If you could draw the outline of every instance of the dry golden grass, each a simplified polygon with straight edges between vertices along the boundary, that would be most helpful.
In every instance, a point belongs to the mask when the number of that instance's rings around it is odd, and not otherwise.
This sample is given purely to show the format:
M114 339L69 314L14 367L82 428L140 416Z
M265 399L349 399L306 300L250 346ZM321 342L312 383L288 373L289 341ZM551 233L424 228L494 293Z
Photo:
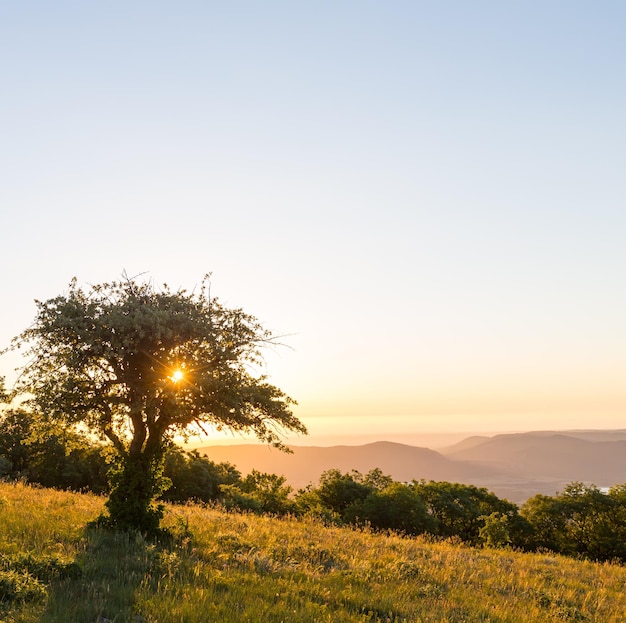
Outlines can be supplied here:
M171 543L158 546L132 535L117 535L85 528L86 523L100 514L104 500L99 497L34 489L18 484L1 484L0 489L0 554L7 556L29 553L34 557L55 556L64 561L76 561L83 571L80 577L59 578L47 584L47 597L33 601L5 603L0 609L0 621L13 622L95 623L99 616L119 623L133 620L154 623L330 622L515 623L585 622L620 623L626 620L626 569L620 566L577 561L558 556L475 549L452 543L437 543L321 525L313 520L280 519L230 513L195 506L169 507L166 523L177 536Z

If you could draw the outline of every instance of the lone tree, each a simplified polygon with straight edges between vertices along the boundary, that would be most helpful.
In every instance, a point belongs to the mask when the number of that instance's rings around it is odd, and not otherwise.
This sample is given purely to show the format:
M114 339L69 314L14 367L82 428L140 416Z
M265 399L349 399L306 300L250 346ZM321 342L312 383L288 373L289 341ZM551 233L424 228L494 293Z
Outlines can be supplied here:
M118 459L111 478L107 523L115 527L157 533L164 508L155 502L166 485L162 473L164 452L176 434L186 435L210 427L253 433L260 439L284 450L279 433L289 430L306 434L306 428L290 411L294 401L259 374L262 348L276 343L276 338L259 324L256 318L238 309L228 309L208 293L206 277L199 292L172 291L165 285L157 290L151 283L128 278L83 289L73 279L68 293L43 302L36 301L38 311L33 324L13 340L12 347L26 349L27 362L15 387L15 394L26 394L32 408L54 422L86 428L112 444Z

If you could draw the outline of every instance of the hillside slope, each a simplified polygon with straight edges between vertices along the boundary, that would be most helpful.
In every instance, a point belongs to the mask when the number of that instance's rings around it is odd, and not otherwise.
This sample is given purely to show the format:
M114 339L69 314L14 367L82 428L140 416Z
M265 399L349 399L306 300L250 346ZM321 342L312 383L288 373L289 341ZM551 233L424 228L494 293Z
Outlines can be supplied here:
M590 623L621 623L626 609L626 569L616 565L592 563L543 554L526 554L505 550L481 550L450 543L437 543L323 525L311 520L281 519L223 512L192 505L167 508L166 523L176 534L173 541L160 545L144 541L140 536L85 529L85 524L102 509L102 498L0 483L0 578L0 620L27 623L92 623L105 620L169 623L247 623L293 621L300 623L373 623L415 621L426 623L460 622L537 623L575 621ZM35 579L53 568L70 568L75 571L63 578ZM19 571L28 564L34 576Z

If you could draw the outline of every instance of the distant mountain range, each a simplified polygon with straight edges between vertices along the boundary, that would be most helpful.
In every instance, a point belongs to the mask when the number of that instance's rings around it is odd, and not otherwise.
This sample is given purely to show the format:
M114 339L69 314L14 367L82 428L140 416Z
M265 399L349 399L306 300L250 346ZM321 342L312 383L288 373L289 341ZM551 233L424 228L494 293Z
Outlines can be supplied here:
M345 472L355 469L364 474L377 467L398 481L425 480L447 481L486 487L498 496L519 504L537 493L553 495L570 482L578 481L603 487L626 483L626 430L608 431L545 431L488 436L473 436L451 446L437 450L384 441L354 446L290 446L293 454L287 454L264 445L248 444L204 447L197 450L214 461L232 463L245 475L254 469L285 476L288 483L297 490L317 481L324 471L335 468Z

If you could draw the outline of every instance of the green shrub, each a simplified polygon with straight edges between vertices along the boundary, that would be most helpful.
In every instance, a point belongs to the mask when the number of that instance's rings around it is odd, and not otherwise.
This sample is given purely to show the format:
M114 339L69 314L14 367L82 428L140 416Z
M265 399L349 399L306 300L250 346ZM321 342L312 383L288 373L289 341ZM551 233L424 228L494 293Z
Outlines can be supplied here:
M42 599L46 596L46 589L40 582L26 571L20 571L13 569L7 570L0 570L0 606L5 604L38 601Z
M78 578L81 574L81 568L74 562L66 562L60 561L57 557L48 555L42 555L36 556L30 553L27 554L21 553L11 556L0 556L0 570L9 571L15 571L19 573L25 573L44 583L48 583L54 579L73 578Z

